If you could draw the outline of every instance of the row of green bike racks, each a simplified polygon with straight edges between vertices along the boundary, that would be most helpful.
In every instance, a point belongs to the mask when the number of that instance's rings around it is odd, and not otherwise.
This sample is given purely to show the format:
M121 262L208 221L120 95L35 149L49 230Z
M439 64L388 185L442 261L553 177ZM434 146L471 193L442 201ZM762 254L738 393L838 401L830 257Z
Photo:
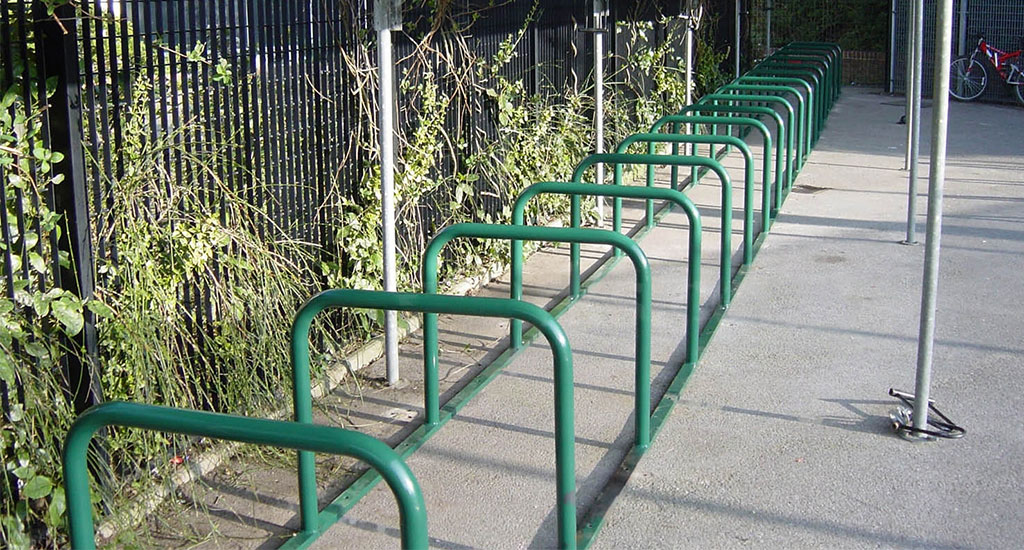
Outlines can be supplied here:
M792 172L789 168L792 161L792 147L787 145L786 127L779 113L768 107L753 105L713 105L699 102L681 110L680 114L685 115L689 113L696 114L712 115L733 114L763 116L772 118L775 122L777 130L775 167L776 171L776 183L775 188L776 202L775 209L780 208L781 192L783 188L790 188L792 181ZM745 118L735 118L729 117L733 124L739 126ZM771 139L765 141L765 145L770 147Z
M599 164L661 166L694 166L706 168L718 175L721 186L722 203L721 214L722 219L720 277L721 300L723 308L731 302L732 259L731 248L732 208L732 185L731 178L723 166L717 160L696 156L682 156L609 153L587 155L576 167L573 177L574 182L581 182L586 170ZM580 286L580 252L579 245L572 245L570 252L570 284L572 296L577 296ZM576 228L581 224L580 195L571 195L571 225ZM752 240L751 225L744 225L744 244Z
M671 143L675 149L681 143L731 145L740 150L745 160L744 217L744 243L743 256L745 265L753 260L753 256L754 164L752 152L747 144L741 139L731 136L673 134L650 133L642 133L629 135L616 147L616 154L625 154L629 147L636 143L648 143L648 156L655 156L656 144L661 143ZM616 164L614 170L613 185L622 185L623 171L622 164ZM653 225L653 200L649 199L646 202L646 219L649 228ZM654 188L654 164L647 164L646 187ZM621 218L619 211L620 204L616 203L614 207L614 217ZM678 182L673 180L670 188L678 190Z
M791 65L787 64L779 65L767 62L762 62L743 75L747 77L782 77L796 79L802 82L813 90L814 101L818 116L818 135L824 128L824 122L832 105L832 100L826 96L824 87L815 69L811 67L803 68L799 65Z
M795 77L809 80L813 85L818 97L822 104L822 111L826 117L833 106L836 98L833 94L831 85L825 78L824 72L819 66L803 63L789 62L782 59L768 58L758 64L747 73L751 75L765 75Z
M523 347L523 322L529 323L546 338L553 354L557 541L560 548L576 548L573 370L571 352L566 335L552 314L522 300L523 240L571 243L570 301L580 296L580 244L607 244L633 261L636 279L635 406L635 439L631 456L640 456L650 443L652 434L650 383L652 277L647 259L636 242L621 233L621 199L645 199L648 229L654 223L653 200L665 201L681 208L688 219L687 302L683 374L693 371L705 335L699 326L702 225L696 205L679 190L678 166L694 168L691 186L697 184L697 170L715 172L722 186L722 219L720 275L721 301L712 318L719 317L729 304L733 287L731 237L732 215L732 184L728 173L716 159L715 145L741 150L744 160L743 264L747 267L753 258L754 158L747 143L731 135L679 135L679 124L699 124L743 128L761 131L764 147L762 170L762 234L770 227L772 196L776 212L822 129L841 86L841 51L837 45L824 43L790 43L735 81L677 114L661 118L648 132L628 136L613 153L587 156L577 167L572 182L543 182L529 186L515 200L512 225L458 224L441 231L426 247L423 266L424 294L337 289L315 295L297 312L290 335L295 423L112 401L92 408L75 421L65 441L64 462L68 517L72 548L95 548L86 456L92 435L104 426L121 426L297 449L301 530L286 546L305 547L342 516L359 498L344 495L321 511L317 500L314 452L347 455L367 463L372 469L360 479L362 495L383 478L399 502L402 547L420 549L428 546L426 511L418 483L402 459L451 418L459 406L440 405L438 373L438 313L511 318L510 347L513 353ZM425 420L415 444L403 443L395 450L367 435L338 428L312 425L309 331L314 318L325 309L356 308L424 313ZM511 240L511 299L436 295L438 259L444 245L457 237ZM523 216L528 201L540 194L561 194L570 196L572 228L526 227ZM614 231L581 228L581 197L602 196L614 198ZM585 170L601 163L615 166L612 186L581 183ZM647 187L622 186L622 165L647 165ZM672 166L672 189L654 188L653 166ZM678 155L680 144L708 144L713 158ZM776 125L774 190L771 179L772 135L759 117L772 117ZM657 143L671 143L673 155L653 155ZM647 143L649 154L626 154L634 143ZM659 420L670 408L663 399L652 415ZM597 528L586 528L583 537L588 542ZM787 116L785 122L778 111L766 105L781 106ZM665 124L673 124L671 133L663 132Z
M774 96L725 93L712 93L699 98L695 104L700 105L712 105L713 109L719 105L730 105L730 107L756 107L768 110L775 114L772 118L778 117L778 112L769 107L765 107L764 103L772 103L780 105L785 112L785 122L778 126L779 141L785 140L785 160L786 186L793 186L793 178L795 174L794 157L800 165L800 155L795 144L797 126L794 122L794 116L793 105L784 99ZM718 89L729 92L729 84L728 84ZM780 124L777 119L775 124Z
M772 76L754 75L744 75L734 80L735 83L746 84L771 84L802 88L807 99L807 111L808 115L805 129L806 135L805 152L809 151L817 141L818 134L823 124L822 115L816 102L812 87L808 82L802 79ZM795 89L790 92L800 94Z
M829 111L841 92L842 80L842 52L836 45L803 43L803 44L790 44L780 49L757 65L756 69L789 70L801 69L804 73L797 75L790 74L785 76L800 76L806 78L810 72L817 81L818 88L822 93L818 96L826 106L825 113Z
M794 50L785 51L780 49L764 60L763 63L780 64L797 67L813 69L822 80L824 91L832 103L838 99L839 93L837 87L838 82L836 77L838 73L834 71L834 67L828 61L827 55L821 52L805 52Z
M649 134L670 135L678 135L679 126L685 124L715 124L726 123L741 126L748 126L760 132L763 140L764 150L762 161L763 222L762 231L766 230L770 222L770 199L772 187L771 181L772 165L772 137L766 125L755 118L739 117L723 117L680 115L669 115L661 118L653 124ZM775 188L781 187L782 179L781 168L776 167ZM648 170L648 186L653 185L653 165ZM673 125L673 134L665 134L662 130L668 123ZM776 151L776 158L782 158L783 152L781 144ZM695 173L691 178L691 184L696 184L697 178ZM678 184L673 178L672 186L677 188ZM677 148L673 147L673 153L677 153ZM632 137L628 137L623 141L628 141ZM618 177L622 177L620 168Z
M652 297L650 268L647 258L635 241L615 231L584 228L566 228L470 223L460 223L445 228L434 237L425 249L423 264L423 293L434 294L438 289L438 260L443 246L455 238L502 239L519 242L526 241L597 244L613 246L627 255L634 265L636 307L635 324L635 446L641 452L649 447L651 394L650 385L651 328L651 303ZM438 333L438 318L436 313L425 313L423 321L425 394L425 421L428 426L436 426L439 420ZM510 299L522 300L522 261L513 262L520 272L513 274ZM521 339L512 340L512 346L521 346Z
M427 518L423 496L416 479L397 453L384 443L365 434L334 427L279 421L124 402L107 402L91 408L77 418L66 436L63 454L63 462L70 547L75 550L91 550L95 548L87 455L91 438L99 429L110 426L127 427L300 450L307 453L317 452L348 456L365 462L384 479L397 500L400 514L401 542L403 548L422 550L428 549Z
M837 97L841 94L842 76L842 50L837 44L821 43L806 43L792 42L779 49L776 53L784 55L804 56L821 59L832 76L832 83Z
M839 97L837 74L830 65L825 54L812 52L804 52L793 50L779 50L764 60L773 63L780 62L793 66L810 67L818 71L826 88L824 88L833 102Z
M311 324L315 316L324 310L343 307L441 314L450 314L517 319L530 323L545 336L553 353L554 383L557 535L560 548L575 548L576 538L573 372L571 349L564 331L552 315L540 307L521 301L508 299L336 289L322 292L308 301L296 315L291 332L295 421L307 425L312 425L309 334ZM329 509L320 514L317 503L314 453L308 450L300 450L298 468L302 537L313 539L347 510ZM441 418L435 430L448 418Z
M787 97L783 97L783 94L791 95L796 102L796 122L789 126L796 142L795 147L795 153L798 168L802 167L809 152L809 114L803 97L797 89L787 86L772 84L757 84L737 83L740 79L719 88L719 92L738 95L742 93L750 93L765 97L765 104L780 104L792 114L793 105Z
M685 344L687 362L696 362L698 349L700 302L700 276L702 236L702 224L699 212L690 198L676 190L648 187L636 187L573 182L540 182L532 185L523 190L514 203L512 215L514 225L524 224L525 208L530 200L541 194L558 194L573 197L613 197L619 204L623 198L663 200L676 205L684 212L688 219L687 297ZM521 296L523 263L522 240L512 240L510 284L515 297ZM513 318L510 330L510 340L513 347L522 346L522 322ZM621 216L614 220L614 229L611 233L617 234L621 228Z

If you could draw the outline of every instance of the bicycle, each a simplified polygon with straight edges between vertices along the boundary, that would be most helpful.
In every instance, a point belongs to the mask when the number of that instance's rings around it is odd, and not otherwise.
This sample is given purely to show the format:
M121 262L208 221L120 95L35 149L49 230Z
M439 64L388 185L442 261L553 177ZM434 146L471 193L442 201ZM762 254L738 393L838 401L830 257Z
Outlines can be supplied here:
M983 36L979 36L977 46L971 54L954 59L951 64L949 93L953 98L963 101L971 101L982 95L988 83L988 72L980 57L986 58L1003 81L1012 87L1018 103L1024 104L1024 58L1022 58L1022 50L1011 52L1002 51L988 44Z

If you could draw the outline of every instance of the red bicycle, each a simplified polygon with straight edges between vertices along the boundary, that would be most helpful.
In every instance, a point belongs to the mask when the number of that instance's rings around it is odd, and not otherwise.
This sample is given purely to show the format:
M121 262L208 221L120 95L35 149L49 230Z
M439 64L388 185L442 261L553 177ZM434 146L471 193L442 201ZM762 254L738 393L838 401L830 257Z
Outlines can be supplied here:
M1011 87L1019 103L1024 104L1024 61L1021 50L1006 52L989 45L982 36L979 36L977 46L970 56L958 57L952 61L950 76L950 95L958 100L969 101L977 98L985 91L988 81L988 72L981 59L986 58L1003 81Z

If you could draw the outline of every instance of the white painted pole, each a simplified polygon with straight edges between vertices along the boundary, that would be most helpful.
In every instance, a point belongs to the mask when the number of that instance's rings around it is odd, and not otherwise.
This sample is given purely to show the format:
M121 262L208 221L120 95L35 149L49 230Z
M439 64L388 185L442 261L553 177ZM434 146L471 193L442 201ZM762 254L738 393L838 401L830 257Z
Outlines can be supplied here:
M741 22L741 8L742 0L735 0L734 39L734 77L737 78L740 76L740 54L741 32L740 26Z
M594 34L595 100L595 135L596 142L595 151L598 155L604 152L604 111L603 102L604 98L603 89L604 85L603 74L603 32L605 9L603 0L594 0L594 25L598 29ZM603 196L597 196L596 203L598 214L598 227L605 227L605 202ZM605 172L603 163L598 163L596 167L596 183L605 184Z
M934 55L935 63L933 87L933 107L928 212L921 312L913 419L913 427L919 430L928 429L928 408L932 368L937 288L938 284L943 192L946 164L949 101L949 81L952 40L953 0L940 0L936 23L937 35Z
M393 123L394 101L393 93L394 87L391 30L401 27L401 2L396 0L380 0L375 3L374 15L378 41L379 88L379 132L380 146L383 246L384 290L392 292L397 291L394 186L394 138ZM385 351L387 385L395 385L399 379L397 315L395 311L385 311Z

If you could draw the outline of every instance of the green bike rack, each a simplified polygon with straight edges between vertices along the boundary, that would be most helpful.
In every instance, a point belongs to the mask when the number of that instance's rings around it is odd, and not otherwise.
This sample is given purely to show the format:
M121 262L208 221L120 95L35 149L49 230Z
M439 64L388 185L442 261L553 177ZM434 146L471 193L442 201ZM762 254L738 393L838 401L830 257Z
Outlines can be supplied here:
M819 118L820 114L818 108L811 85L803 79L781 77L744 75L733 81L742 84L779 84L793 87L798 86L802 87L807 99L808 125L806 129L807 137L805 148L809 152L817 141L818 137Z
M423 285L425 294L436 294L438 283L438 258L444 245L456 238L500 239L599 244L610 245L625 253L633 263L636 277L635 360L635 446L641 453L648 448L650 441L650 410L651 301L652 297L650 267L647 259L637 243L617 232L599 229L542 227L519 225L506 225L471 223L459 223L445 228L429 242L424 252ZM426 423L432 427L439 422L438 341L438 316L433 313L424 313L423 325ZM511 298L518 301L522 299L522 258L512 264L521 270L512 276ZM511 343L518 348L521 344L521 337Z
M837 97L841 94L842 81L841 60L838 63L835 51L820 48L801 46L788 45L775 52L788 56L803 56L820 59L823 64L828 68Z
M656 143L667 142L677 146L681 143L716 144L728 144L737 147L745 158L744 207L744 264L748 264L753 258L752 237L754 184L753 177L754 169L753 156L748 145L741 139L730 136L715 136L650 133L628 135L617 147L614 153L625 154L629 146L635 143L648 143L648 154L653 156ZM621 164L615 164L613 185L622 185L623 170ZM646 187L654 187L654 165L648 165ZM648 227L653 224L653 207L652 200L646 200ZM621 198L614 205L614 218L621 218ZM671 189L678 189L676 182L672 182Z
M573 181L580 182L586 169L597 164L624 164L641 165L696 166L708 168L718 176L722 189L722 217L720 279L722 306L726 307L731 303L732 259L731 239L732 227L732 185L730 176L723 166L716 160L694 156L647 155L604 153L589 155L580 162L574 172ZM580 258L578 244L571 252L571 279L575 279L578 290L580 270ZM572 222L574 227L580 224L580 195L572 195ZM744 239L749 238L748 227L744 231Z
M831 101L825 97L825 91L817 74L811 68L800 69L798 65L790 65L776 68L771 62L763 66L759 65L747 72L746 76L758 77L762 76L773 77L787 77L801 80L814 90L815 104L818 114L818 124L817 133L820 134L824 127Z
M777 100L785 101L792 111L792 104L779 95L785 93L791 94L797 99L796 112L797 121L792 128L796 143L797 170L801 169L806 161L806 157L809 153L809 114L803 97L797 89L787 86L764 84L752 84L735 83L722 86L718 93L743 92L764 92L767 97L775 98L767 101L775 104Z
M760 121L754 118L738 117L719 117L684 115L669 115L661 118L653 124L649 134L666 135L658 131L671 122L676 129L679 124L694 123L692 124L726 123L749 126L759 131L762 135L764 146L764 152L762 162L762 200L763 230L767 230L770 226L771 214L771 204L770 200L772 187L771 180L772 169L771 164L772 143L771 134L767 127ZM652 168L648 168L649 187L653 185L653 179ZM616 166L616 177L621 179L621 167ZM779 183L781 180L781 171L777 175ZM781 155L781 149L775 153ZM717 136L706 136L714 139ZM695 183L696 178L692 178Z
M841 76L843 72L843 51L839 44L826 42L807 42L795 41L789 43L782 48L785 50L792 49L821 51L829 52L832 56L832 61L836 67Z
M554 363L556 484L556 510L559 548L574 549L576 542L575 476L573 410L573 378L571 350L564 331L551 314L532 304L508 299L435 295L342 289L326 290L312 298L297 312L291 331L291 357L293 368L293 393L296 422L312 425L309 336L310 326L314 317L325 309L344 307L468 315L520 319L534 325L547 339L552 351ZM318 515L314 454L308 451L299 451L298 470L302 534L305 540L314 539L328 526L334 523L342 512L330 509L335 506L344 509L345 503L334 502ZM363 488L367 489L376 481L366 481ZM425 437L436 431L437 427L424 433Z
M808 51L791 48L789 49L781 49L775 52L769 59L782 60L787 62L806 63L814 63L819 64L819 68L827 75L827 80L832 87L834 99L838 99L841 82L838 78L839 74L835 66L829 59L829 53L818 50L814 50Z
M682 209L688 219L687 302L685 342L687 363L696 363L699 348L700 278L702 235L702 224L699 212L691 199L679 191L670 189L613 185L614 186L573 182L541 182L529 186L520 193L513 206L513 224L524 224L525 208L530 199L542 194L559 194L573 196L600 196L620 198L649 198L668 201ZM511 288L522 288L522 240L513 240L512 247ZM510 330L510 338L514 346L522 341L522 322L513 318ZM621 229L617 226L614 233Z
M776 159L775 166L776 176L775 195L775 210L781 207L782 189L788 187L792 178L792 171L786 167L791 166L792 148L785 146L787 134L781 115L773 109L767 107L748 105L714 105L703 103L696 103L681 110L680 115L685 115L689 113L714 116L720 113L733 113L761 115L773 118L776 124L778 135L776 141ZM739 126L745 118L735 119L734 124ZM770 141L766 141L766 145L770 145ZM787 162L783 162L784 156Z
M695 105L710 105L714 106L721 105L724 101L727 106L736 106L736 102L757 106L758 103L775 103L783 106L786 111L786 118L785 125L781 127L786 135L780 134L780 140L785 138L787 147L786 156L786 166L790 175L787 179L790 188L797 169L793 163L797 125L794 122L794 111L791 105L784 99L772 96L763 96L717 93L704 95ZM799 154L796 160L799 164Z
M129 427L309 451L349 456L367 463L383 477L397 500L399 506L402 548L428 549L426 509L419 485L412 473L397 454L384 443L364 434L339 428L270 420L125 402L107 402L90 408L76 419L66 437L63 454L63 464L67 503L67 512L71 548L78 550L91 550L95 548L88 470L86 458L90 440L98 429L109 426Z
M766 71L768 75L810 77L815 81L816 90L821 90L818 94L825 106L824 110L827 118L829 112L834 105L836 98L833 92L831 84L824 71L819 66L804 62L792 61L787 61L783 59L768 58L752 68L751 72Z
M829 69L828 65L821 59L815 56L804 56L792 54L786 54L777 52L762 62L761 64L781 65L785 67L800 67L813 69L817 73L825 87L825 93L829 100L830 109L838 98L838 94L836 91L835 78L833 73Z

